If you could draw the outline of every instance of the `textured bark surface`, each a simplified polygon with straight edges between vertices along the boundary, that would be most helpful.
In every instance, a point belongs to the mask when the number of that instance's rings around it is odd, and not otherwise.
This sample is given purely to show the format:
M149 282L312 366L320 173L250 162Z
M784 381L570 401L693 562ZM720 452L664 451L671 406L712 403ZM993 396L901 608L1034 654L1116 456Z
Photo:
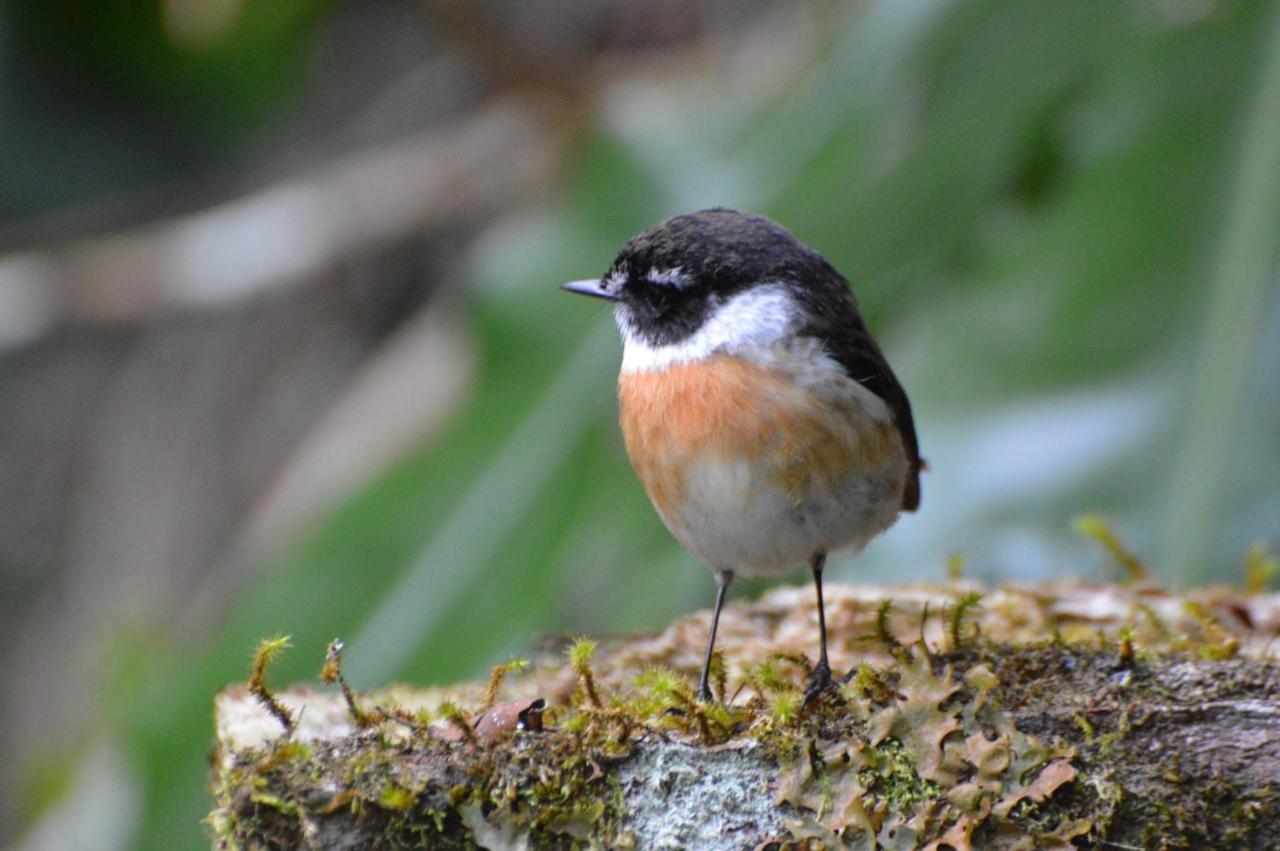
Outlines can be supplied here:
M733 606L722 625L728 707L705 711L688 702L689 680L706 626L705 612L677 622L663 633L620 642L570 666L551 659L503 683L501 704L484 712L483 684L438 690L397 690L359 697L360 722L337 693L296 687L280 695L299 721L289 737L244 688L230 688L217 699L214 841L224 847L462 847L813 848L1272 847L1280 831L1280 669L1272 655L1280 596L1207 591L1177 598L1151 586L1048 586L990 591L978 606L957 605L972 586L833 587L828 595L837 667L852 673L842 692L805 709L795 697L805 672L801 654L815 638L807 589L778 589L755 603ZM549 703L544 723L526 711L537 697ZM420 708L440 719L428 725Z

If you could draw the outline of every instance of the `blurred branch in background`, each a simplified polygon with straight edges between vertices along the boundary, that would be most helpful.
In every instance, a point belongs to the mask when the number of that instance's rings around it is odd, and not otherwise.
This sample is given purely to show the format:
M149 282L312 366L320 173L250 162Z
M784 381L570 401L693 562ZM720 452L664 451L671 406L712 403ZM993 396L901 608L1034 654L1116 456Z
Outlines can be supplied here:
M937 575L955 551L988 580L1107 569L1067 521L1084 510L1105 513L1141 555L1163 542L1170 499L1195 519L1198 576L1234 579L1248 543L1280 530L1280 393L1269 368L1280 355L1280 295L1224 264L1243 234L1258 265L1275 230L1238 135L1257 112L1270 13L1263 5L1142 0L1111 4L971 0L828 4L671 0L658 4L556 0L234 3L57 0L0 12L0 212L8 217L0 246L0 464L0 635L13 698L0 707L0 785L23 791L5 798L0 833L33 823L28 847L78 841L83 813L115 811L111 847L184 848L200 842L210 694L241 675L247 653L264 634L291 633L304 648L348 637L347 674L358 683L455 681L525 649L536 634L649 630L710 599L709 577L674 546L635 483L615 434L616 337L594 309L558 299L556 283L601 273L625 238L671 212L715 204L762 210L786 224L845 271L913 399L930 468L923 506L859 559L830 567L842 579ZM1191 363L1222 393L1245 380L1240 417L1225 408L1181 435ZM1257 310L1206 308L1203 274L1219 246L1215 294L1244 283ZM1193 468L1187 441L1232 481L1218 504ZM317 661L295 654L281 663L281 681L313 677ZM1225 462L1207 437L1232 432ZM1223 333L1238 341L1226 363Z
M211 209L132 230L16 253L0 258L0 312L5 316L0 347L31 343L60 323L138 323L174 313L249 301L277 289L305 284L350 257L365 254L431 229L494 214L547 179L554 154L548 122L517 102L504 102L482 107L456 124L430 130L329 163L307 176L279 183Z

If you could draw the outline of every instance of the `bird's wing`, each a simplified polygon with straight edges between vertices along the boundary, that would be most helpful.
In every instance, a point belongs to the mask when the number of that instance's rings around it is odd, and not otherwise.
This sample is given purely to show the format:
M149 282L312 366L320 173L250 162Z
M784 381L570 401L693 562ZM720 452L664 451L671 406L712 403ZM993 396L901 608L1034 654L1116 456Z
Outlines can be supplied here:
M909 399L861 317L847 282L831 269L837 280L825 293L820 291L812 303L805 305L810 318L802 333L820 339L829 355L841 366L847 375L878 396L890 407L911 465L902 505L904 511L916 511L921 501L919 474L924 464L919 453L919 446Z

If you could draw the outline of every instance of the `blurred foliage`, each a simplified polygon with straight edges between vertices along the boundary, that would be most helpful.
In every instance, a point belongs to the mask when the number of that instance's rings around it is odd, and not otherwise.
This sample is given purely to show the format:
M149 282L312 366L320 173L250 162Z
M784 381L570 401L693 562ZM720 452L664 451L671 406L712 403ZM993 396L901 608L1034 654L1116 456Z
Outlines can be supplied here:
M197 126L202 133L217 139L229 128L250 126L299 85L296 65L304 56L306 27L328 3L324 0L274 0L270 3L208 2L193 0L141 3L130 0L15 0L9 5L17 37L36 40L49 52L73 59L61 67L83 83L92 80L97 93L127 97L151 111L172 113Z
M210 696L222 684L244 678L252 646L264 634L290 633L296 646L272 674L280 681L314 679L334 634L349 640L345 671L358 687L400 678L427 684L476 675L486 664L519 655L537 633L644 630L711 597L709 577L676 549L646 504L616 438L613 386L620 345L599 305L562 296L554 285L603 271L624 239L669 213L715 204L762 210L786 224L848 275L918 410L923 447L935 471L925 482L924 509L837 577L942 576L948 552L964 551L978 575L1038 577L1062 564L1100 567L1102 558L1071 537L1067 519L1084 509L1105 512L1140 553L1151 553L1166 533L1166 489L1206 302L1203 283L1216 247L1273 12L1267 4L1170 2L1081 3L964 0L947 4L904 1L817 12L824 42L785 89L721 95L714 87L658 77L610 96L592 116L551 200L502 220L476 246L471 267L470 328L483 349L480 381L449 427L377 479L252 581L213 635L122 635L105 655L117 671L108 719L130 745L146 794L139 848L189 847L208 802L205 788ZM136 97L170 103L212 137L256 120L290 88L287 68L321 2L249 3L222 46L192 51L163 40L154 5L104 2L75 29L61 22L68 3L21 3L22 24L65 41L90 67L105 60ZM1280 468L1280 400L1265 358L1280 327L1280 300L1271 288L1250 375L1250 407L1222 423L1253 455L1218 511L1230 519L1198 581L1214 578L1240 543L1280 527L1274 471Z
M267 2L176 0L149 2L126 0L11 0L0 13L0 101L7 118L0 126L0 215L36 212L107 192L134 189L178 174L218 154L266 120L298 89L311 25L329 4L326 0L274 0Z

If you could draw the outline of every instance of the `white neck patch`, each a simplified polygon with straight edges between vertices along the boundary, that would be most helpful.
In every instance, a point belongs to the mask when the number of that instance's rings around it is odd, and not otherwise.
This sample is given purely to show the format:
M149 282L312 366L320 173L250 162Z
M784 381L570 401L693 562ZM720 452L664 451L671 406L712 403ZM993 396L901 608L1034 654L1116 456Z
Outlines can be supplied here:
M622 372L638 372L656 370L673 365L697 361L722 353L734 354L765 349L787 338L800 312L785 288L777 283L755 287L737 294L716 307L700 328L690 336L674 344L654 346L635 334L621 307L615 315L624 343Z

